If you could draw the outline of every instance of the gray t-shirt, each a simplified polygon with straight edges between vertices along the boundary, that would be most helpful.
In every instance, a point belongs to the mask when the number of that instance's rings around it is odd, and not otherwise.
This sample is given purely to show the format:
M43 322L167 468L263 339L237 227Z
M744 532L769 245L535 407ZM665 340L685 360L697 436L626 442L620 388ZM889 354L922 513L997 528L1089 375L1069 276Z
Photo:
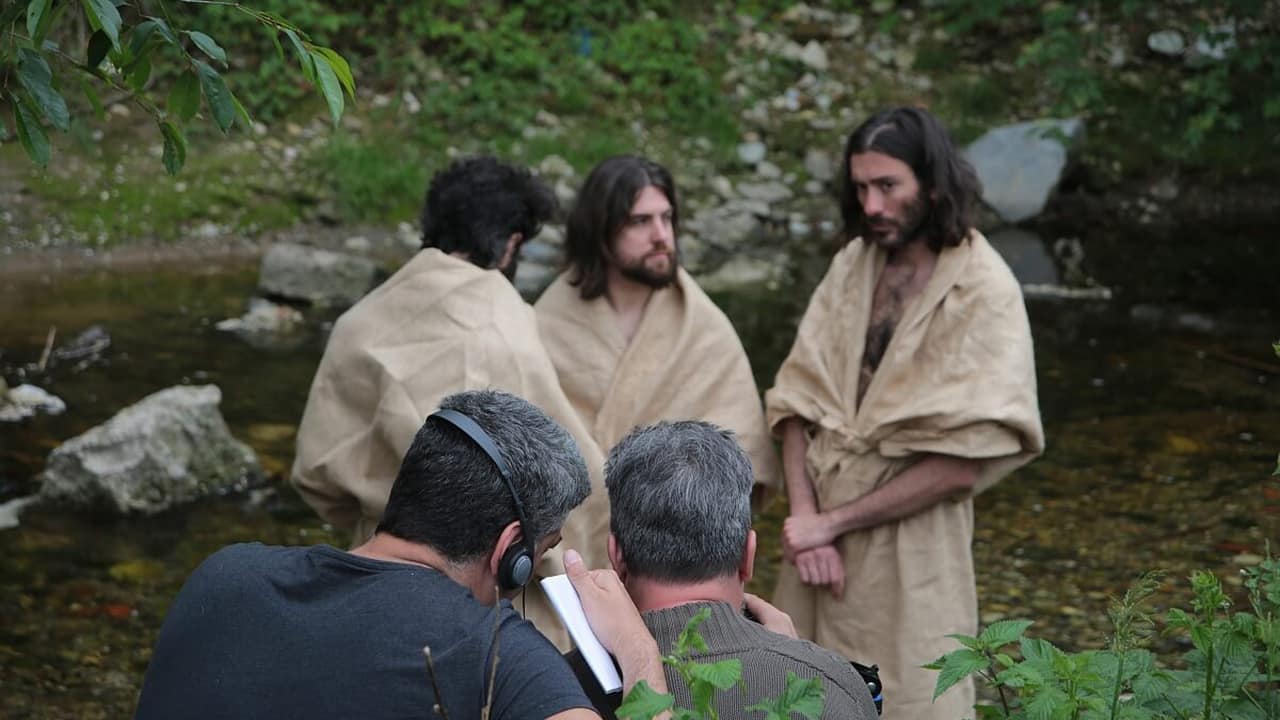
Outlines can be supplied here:
M495 622L494 609L480 604L467 589L442 574L421 566L369 559L326 546L298 548L246 544L229 546L209 557L189 578L168 612L150 662L135 719L144 720L239 718L439 718L432 709L436 701L422 649L431 647L437 682L450 718L478 717L485 699ZM544 718L574 707L592 707L555 647L503 600L492 718Z

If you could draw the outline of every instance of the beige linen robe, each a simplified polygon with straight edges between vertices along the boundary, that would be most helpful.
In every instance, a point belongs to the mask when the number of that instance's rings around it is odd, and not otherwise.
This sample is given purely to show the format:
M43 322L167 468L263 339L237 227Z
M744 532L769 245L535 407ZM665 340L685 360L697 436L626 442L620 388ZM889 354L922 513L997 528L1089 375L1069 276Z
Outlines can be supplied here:
M565 273L557 278L535 304L540 331L570 402L605 453L635 427L665 420L702 420L733 430L752 462L756 483L774 487L780 478L775 448L765 425L760 398L745 351L730 321L682 268L673 284L652 294L635 334L629 344L618 326L616 315L604 296L584 301Z
M518 395L541 409L572 434L592 476L592 495L565 521L562 546L579 550L590 567L607 567L607 499L601 481L603 457L559 387L555 371L537 333L535 315L507 279L495 270L485 270L434 249L423 249L393 276L337 319L312 385L299 429L292 481L303 497L327 522L352 531L355 545L371 536L380 518L402 458L425 419L446 395L472 389L499 389ZM526 592L526 614L563 648L566 639L556 623L548 623L550 609L536 587ZM538 572L544 576L563 572L559 548L545 554Z
M769 424L776 432L779 422L795 415L808 422L809 443L806 462L820 510L852 501L883 484L928 452L984 460L976 493L1043 451L1031 336L1020 288L1006 264L978 232L963 244L942 251L928 285L907 307L859 406L856 401L867 327L877 278L887 259L884 251L857 238L839 252L810 301L790 353L765 399ZM846 588L844 600L833 599L827 589L802 585L792 564L783 564L775 601L792 616L801 635L853 659L880 665L885 689L885 718L952 720L973 716L973 684L959 685L930 705L937 674L918 667L959 646L946 634L976 634L977 606L972 554L973 515L971 498L943 503L902 520L842 536L836 544L845 564Z

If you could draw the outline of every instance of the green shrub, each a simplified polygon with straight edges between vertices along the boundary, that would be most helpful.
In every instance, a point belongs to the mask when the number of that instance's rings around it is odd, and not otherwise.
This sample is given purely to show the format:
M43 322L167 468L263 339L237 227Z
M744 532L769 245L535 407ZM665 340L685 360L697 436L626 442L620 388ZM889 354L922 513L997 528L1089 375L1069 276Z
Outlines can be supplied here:
M1153 630L1153 618L1141 605L1159 587L1159 576L1150 574L1138 580L1125 596L1114 604L1110 615L1114 632L1104 650L1067 653L1045 640L1025 637L1030 621L1003 621L991 624L977 637L955 636L962 646L928 666L940 671L934 697L968 676L976 676L999 696L999 704L976 707L979 719L1191 719L1228 718L1266 720L1280 719L1280 561L1268 555L1259 565L1243 570L1250 608L1236 613L1218 578L1207 572L1195 572L1190 579L1193 595L1191 610L1173 609L1167 615L1167 632L1183 634L1193 646L1184 656L1182 668L1163 668L1143 645Z

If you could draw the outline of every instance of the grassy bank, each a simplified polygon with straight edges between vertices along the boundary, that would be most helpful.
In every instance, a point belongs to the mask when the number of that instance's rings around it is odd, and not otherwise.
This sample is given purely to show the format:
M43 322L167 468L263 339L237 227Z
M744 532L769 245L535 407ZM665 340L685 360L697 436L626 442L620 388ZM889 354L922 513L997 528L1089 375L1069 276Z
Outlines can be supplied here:
M188 167L177 180L165 178L158 159L160 139L142 113L113 110L101 121L89 115L68 135L55 138L55 163L44 173L25 163L15 142L0 144L0 191L13 200L0 244L104 245L216 232L253 234L303 221L392 223L414 219L427 177L456 154L490 152L535 166L555 154L581 173L606 155L637 150L685 171L691 193L705 192L706 175L745 173L734 152L738 142L759 138L769 146L768 161L803 178L803 155L811 146L836 151L842 136L868 112L891 103L923 103L947 120L962 142L1005 122L1069 113L1087 118L1077 181L1090 192L1108 192L1172 174L1206 185L1279 181L1278 142L1266 113L1280 111L1265 29L1275 11L1241 0L1223 0L1178 10L1147 2L1126 3L1142 12L1126 14L1072 1L1044 7L1015 0L853 3L840 0L802 5L766 0L739 3L597 2L341 4L310 0L261 0L253 5L278 12L350 58L360 95L336 132L325 127L322 108L300 80L291 55L278 55L256 24L224 7L181 6L177 20L208 31L230 49L229 83L260 123L259 133L194 134ZM1150 33L1176 27L1190 40L1227 14L1242 18L1231 27L1238 52L1215 67L1163 56L1147 48ZM158 67L151 82L160 89L172 80Z

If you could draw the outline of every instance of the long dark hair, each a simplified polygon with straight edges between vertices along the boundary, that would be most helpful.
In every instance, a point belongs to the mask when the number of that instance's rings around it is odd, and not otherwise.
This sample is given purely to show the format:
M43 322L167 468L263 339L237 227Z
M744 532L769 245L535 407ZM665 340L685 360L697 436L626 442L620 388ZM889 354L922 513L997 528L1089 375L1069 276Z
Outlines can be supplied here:
M551 189L525 169L514 167L487 155L457 160L433 177L425 199L422 215L422 248L434 247L446 253L465 252L473 264L486 269L494 267L502 258L506 244L512 234L520 233L525 241L533 239L540 232L542 224L553 216L557 208L556 198Z
M671 175L665 168L645 158L633 155L622 155L608 158L593 169L582 186L566 224L567 265L572 272L568 282L579 289L582 299L589 300L603 295L607 288L607 268L612 258L610 247L613 239L627 220L638 195L645 187L652 186L663 192L671 206L673 232L678 231L679 207L675 185Z
M910 167L920 185L921 199L928 211L921 230L935 252L944 247L960 245L973 227L977 201L981 194L981 184L972 166L956 148L948 132L934 116L918 107L899 107L877 112L851 134L845 147L840 205L847 236L852 237L863 232L865 216L850 175L850 159L855 154L876 152L898 159Z

